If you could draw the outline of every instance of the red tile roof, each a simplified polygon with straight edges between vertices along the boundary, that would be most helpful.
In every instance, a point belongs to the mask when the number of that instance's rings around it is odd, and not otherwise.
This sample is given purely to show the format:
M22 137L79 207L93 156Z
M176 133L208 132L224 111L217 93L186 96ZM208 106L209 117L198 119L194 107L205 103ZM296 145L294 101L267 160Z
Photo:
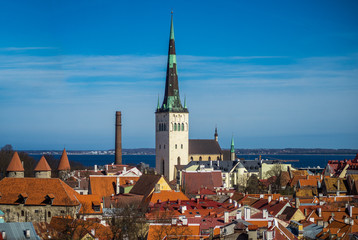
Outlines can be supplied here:
M81 207L79 211L80 214L102 214L102 208L100 203L101 201L101 197L97 195L93 195L93 194L91 195L78 195L77 197L78 199L81 203ZM95 211L94 207L92 206L99 206L99 210L101 211Z
M79 205L79 201L76 198L79 194L61 180L56 178L5 178L0 181L0 187L2 195L0 199L0 204L19 205L18 199L20 194L27 194L28 196L25 202L25 205L43 205L50 204L46 200L46 196L53 194L54 197L52 205L69 206L75 206Z
M7 169L8 172L24 172L24 169L18 154L19 153L15 152L11 160Z
M159 200L164 202L165 201L175 201L179 199L182 200L189 200L189 199L185 194L180 191L170 190L163 190L159 192L154 192L148 197L147 202L153 203L157 203L158 201Z
M89 181L90 191L93 195L94 194L98 195L102 197L105 197L117 194L116 191L117 180L117 176L104 176L96 175L94 176L90 176ZM139 180L139 177L118 177L119 179L119 185L124 185L129 181L133 181L134 183Z
M215 190L215 188L224 186L223 185L221 171L203 172L184 172L183 170L182 175L182 187L183 185L186 193L191 193L196 194L201 188L205 187L210 190Z
M70 166L66 151L64 148L59 164L57 170L61 170L59 171L66 170L70 170L71 167Z
M34 170L35 171L51 171L51 169L44 156L43 155L37 164Z

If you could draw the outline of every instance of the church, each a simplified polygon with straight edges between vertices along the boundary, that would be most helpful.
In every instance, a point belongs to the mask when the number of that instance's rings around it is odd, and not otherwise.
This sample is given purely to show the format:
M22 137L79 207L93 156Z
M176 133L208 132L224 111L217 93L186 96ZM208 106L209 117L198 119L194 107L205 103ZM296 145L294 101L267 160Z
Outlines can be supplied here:
M169 46L166 75L165 92L162 104L160 106L159 99L155 114L156 146L156 172L165 176L170 182L174 179L176 166L187 165L190 161L235 160L236 156L235 157L234 143L232 138L231 150L222 150L218 142L218 138L217 129L215 129L214 139L201 139L189 140L189 113L185 99L183 105L180 99L176 57L173 21L173 14L171 20Z

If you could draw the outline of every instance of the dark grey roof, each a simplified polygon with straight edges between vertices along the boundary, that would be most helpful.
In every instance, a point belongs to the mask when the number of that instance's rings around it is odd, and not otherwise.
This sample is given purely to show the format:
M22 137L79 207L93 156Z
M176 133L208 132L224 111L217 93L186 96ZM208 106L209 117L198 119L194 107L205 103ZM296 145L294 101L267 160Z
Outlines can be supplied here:
M6 239L9 240L40 240L40 238L36 233L33 224L30 222L12 222L10 223L0 223L0 232L6 232ZM29 230L30 236L29 238L26 238L26 230Z
M237 161L224 161L217 160L213 161L192 161L188 163L187 168L191 166L198 166L198 170L202 164L203 167L204 165L204 168L212 168L215 170L219 170L227 172L232 170L231 169L239 162Z
M217 141L208 139L190 139L189 142L189 155L211 154L222 154L222 151L220 146Z
M241 162L248 172L259 172L259 170L261 167L261 161L259 160L243 160L239 161Z

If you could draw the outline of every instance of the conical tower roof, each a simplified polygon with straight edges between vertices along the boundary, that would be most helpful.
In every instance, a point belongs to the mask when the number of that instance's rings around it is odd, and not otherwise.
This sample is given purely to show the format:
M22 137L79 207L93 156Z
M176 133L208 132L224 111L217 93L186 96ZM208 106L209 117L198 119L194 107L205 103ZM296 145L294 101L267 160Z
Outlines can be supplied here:
M15 152L11 160L7 169L7 172L24 172L24 169L18 154L19 153Z
M51 169L49 165L44 156L42 156L40 160L34 170L35 171L51 171Z
M70 170L70 166L66 151L64 148L59 164L57 170L61 170L59 171L66 170Z

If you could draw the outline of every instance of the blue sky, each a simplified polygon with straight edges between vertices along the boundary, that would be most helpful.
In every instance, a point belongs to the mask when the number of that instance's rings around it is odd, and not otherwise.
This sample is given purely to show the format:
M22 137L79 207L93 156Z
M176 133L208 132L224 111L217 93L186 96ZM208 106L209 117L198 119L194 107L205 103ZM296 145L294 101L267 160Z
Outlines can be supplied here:
M358 14L358 1L213 1L151 1L50 1L0 1L1 36L0 41L0 145L11 144L17 149L111 149L114 145L114 118L116 110L121 110L123 117L123 148L154 147L154 113L158 97L163 98L171 12L173 8L180 92L183 100L186 95L190 116L190 138L213 138L214 126L218 126L220 145L225 148L229 147L232 134L234 135L236 148L282 148L287 147L358 148Z

